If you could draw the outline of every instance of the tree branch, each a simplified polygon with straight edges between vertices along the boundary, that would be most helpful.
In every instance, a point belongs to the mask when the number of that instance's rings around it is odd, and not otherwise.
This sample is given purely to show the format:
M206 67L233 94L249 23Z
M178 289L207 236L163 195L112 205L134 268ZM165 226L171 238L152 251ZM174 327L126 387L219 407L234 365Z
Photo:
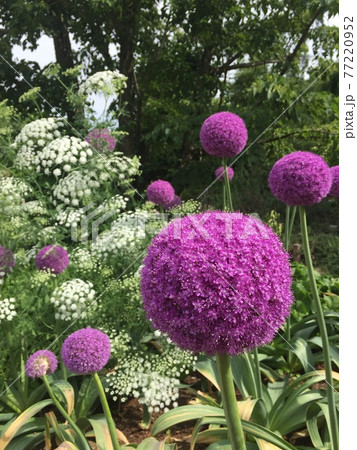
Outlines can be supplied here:
M320 133L324 134L337 135L338 133L331 132L323 129L308 129L306 130L301 130L293 132L287 133L283 135L276 137L269 138L264 140L258 141L257 144L263 144L272 142L285 139L292 136L297 135L299 135L305 133Z
M214 73L219 74L220 74L227 71L232 70L244 68L249 68L270 64L281 63L281 60L275 59L268 59L264 60L258 61L253 61L245 63L239 63L232 65L226 66L228 65L224 65L215 69L214 68Z
M281 76L283 76L287 71L290 65L294 59L303 43L304 43L306 39L311 27L317 18L323 11L323 7L319 7L315 12L310 21L306 26L302 33L302 34L298 42L293 50L287 57L284 65L279 74Z

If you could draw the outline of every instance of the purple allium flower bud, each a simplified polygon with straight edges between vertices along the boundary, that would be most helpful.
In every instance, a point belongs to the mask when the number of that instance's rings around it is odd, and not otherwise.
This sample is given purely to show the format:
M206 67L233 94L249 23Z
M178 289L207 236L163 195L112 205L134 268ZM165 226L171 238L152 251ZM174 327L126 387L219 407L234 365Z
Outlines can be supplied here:
M15 265L15 259L14 255L10 249L0 246L0 279L3 278L5 274L11 271L11 270Z
M96 372L102 369L107 363L110 357L111 351L110 340L106 334L99 330L88 327L77 331L68 336L64 342L62 347L61 354L64 363L68 370L80 374L88 374Z
M166 204L173 201L175 194L174 189L170 183L166 181L161 180L157 180L150 184L147 189L147 196L148 200L158 205L164 206Z
M36 265L39 270L49 270L55 274L59 274L67 268L69 264L69 257L67 251L63 247L52 244L41 249L38 253L35 260Z
M286 204L292 206L299 206L312 205L321 201L329 193L331 185L331 178L330 169L322 157L313 153L298 151L287 155L276 162L269 175L269 185L273 195Z
M203 149L211 155L219 157L232 157L240 153L246 144L248 137L247 129L243 120L235 114L230 112L219 112L208 117L204 122L200 131L200 138Z
M224 167L222 166L215 170L215 175L217 180L223 182L224 182L225 176L224 171ZM230 181L233 177L234 175L234 171L231 167L227 167L228 180Z
M48 350L39 350L30 356L27 361L25 368L26 372L29 377L34 378L41 377L46 374L55 372L58 364L58 361L54 353Z
M336 166L331 167L330 171L332 180L331 189L330 187L329 195L333 196L334 197L339 198L339 167L338 165Z
M85 139L92 147L100 152L111 152L114 150L116 143L115 137L111 135L110 131L107 129L94 129L89 132Z
M141 289L145 309L148 317L156 328L165 333L181 348L196 352L235 354L269 343L290 312L290 306L293 300L291 289L291 274L288 255L272 229L257 219L243 214L214 211L189 216L174 220L156 236L148 249L141 274Z
M182 202L181 198L177 195L175 193L173 200L170 202L169 202L163 206L164 210L168 210L177 206L179 206L183 203Z

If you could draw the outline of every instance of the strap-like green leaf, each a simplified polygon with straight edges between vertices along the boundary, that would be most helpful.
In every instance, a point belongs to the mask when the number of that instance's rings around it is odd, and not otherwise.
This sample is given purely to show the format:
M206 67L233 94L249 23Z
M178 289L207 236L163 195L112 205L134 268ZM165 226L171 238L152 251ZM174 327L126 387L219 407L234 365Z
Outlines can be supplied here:
M250 434L255 437L262 439L273 444L277 446L282 450L296 450L296 448L292 445L276 434L266 428L261 426L257 424L242 420L242 425L243 429L246 433Z
M47 399L39 402L33 405L24 411L20 416L15 419L3 433L0 440L0 448L5 448L9 444L16 434L27 421L41 410L52 403L52 399Z
M52 383L52 387L56 396L59 400L62 396L62 398L66 403L66 408L69 415L71 415L72 412L74 408L75 398L74 394L74 390L71 384L64 380L60 379L61 380L57 380ZM59 393L60 395L57 394Z
M167 412L161 416L154 422L151 433L153 437L162 431L163 431L175 425L186 421L198 419L209 416L214 417L224 417L224 409L206 405L189 405L187 406L182 406L174 409Z

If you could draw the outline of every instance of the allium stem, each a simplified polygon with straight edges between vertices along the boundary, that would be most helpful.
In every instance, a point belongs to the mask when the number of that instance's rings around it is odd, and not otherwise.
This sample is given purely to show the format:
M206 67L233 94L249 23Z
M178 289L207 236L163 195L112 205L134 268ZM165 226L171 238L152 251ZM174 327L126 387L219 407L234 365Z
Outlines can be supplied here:
M258 353L258 349L256 346L253 351L255 372L256 381L257 389L257 398L262 398L263 394L262 393L262 383L260 369L259 357Z
M233 212L232 196L231 195L230 184L228 176L227 167L227 162L226 158L223 158L224 176L224 184L226 188L227 200L228 206L227 204L229 212Z
M224 410L227 422L228 432L232 450L246 450L245 440L238 409L234 386L230 360L230 356L225 354L216 354L216 359L219 376L221 392Z
M330 352L327 329L316 283L310 250L306 217L306 209L301 205L299 208L302 239L305 260L308 272L317 319L322 342L324 364L327 387L326 385L328 402L332 450L337 450L339 446L337 414L336 411L334 393L332 371Z
M286 204L285 230L284 228L284 246L286 251L288 252L289 250L290 238L289 240L290 220L290 206ZM286 326L286 338L288 345L288 365L290 369L290 367L292 359L292 353L290 348L291 332L291 325L290 314L287 319ZM295 213L296 211L296 206L295 208Z
M67 412L62 406L54 394L48 380L46 375L43 375L42 378L49 394L54 404L62 415L68 422L77 434L81 443L81 450L90 450L91 448L83 433L82 432Z
M92 375L95 381L95 382L99 396L108 425L109 431L111 438L114 450L120 450L121 448L117 436L116 431L116 427L110 411L105 392L103 386L97 373L95 371Z

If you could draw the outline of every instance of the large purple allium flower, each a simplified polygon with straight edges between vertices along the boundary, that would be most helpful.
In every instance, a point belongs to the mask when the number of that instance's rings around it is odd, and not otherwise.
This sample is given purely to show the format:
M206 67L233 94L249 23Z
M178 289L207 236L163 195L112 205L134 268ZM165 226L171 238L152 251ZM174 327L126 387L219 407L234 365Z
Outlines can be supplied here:
M332 180L331 189L330 187L329 195L333 196L334 197L339 198L339 167L338 165L336 166L331 167L330 171Z
M218 181L224 182L225 176L224 171L224 167L222 166L215 170L215 176ZM231 179L232 181L232 179L234 175L234 171L231 167L227 167L227 173L229 182Z
M175 193L173 200L170 202L169 202L163 206L164 210L166 210L166 211L170 209L181 205L182 203L182 202L181 198L177 195Z
M61 354L65 366L71 371L80 374L88 374L96 372L102 369L107 363L110 357L111 351L110 340L106 334L99 330L88 327L77 331L68 336L64 342L62 347Z
M331 185L331 178L330 169L322 157L313 153L298 151L287 155L276 162L269 175L269 185L273 195L286 204L292 206L299 206L312 205L319 202L328 195Z
M11 271L11 270L15 265L15 258L13 253L10 249L0 246L0 280L7 273Z
M111 135L110 131L107 129L94 129L89 132L85 139L94 149L100 152L111 152L114 150L116 143L115 137Z
M58 364L58 361L54 353L48 350L39 350L30 356L27 361L25 368L26 372L29 377L34 378L41 377L46 374L55 372Z
M230 112L219 112L208 117L203 124L200 131L200 138L202 146L207 153L219 157L232 157L240 153L246 144L248 136L247 129L243 120L235 114Z
M166 181L161 180L157 180L150 184L147 189L147 196L148 200L158 205L163 206L170 202L174 200L175 194L174 189L170 183Z
M41 249L38 253L35 260L36 265L39 270L49 270L55 274L59 274L67 268L69 264L69 257L67 251L63 247L52 244Z
M278 329L284 322L290 311L290 306L293 300L291 289L291 276L288 256L278 238L270 228L257 219L243 214L213 211L189 216L174 220L155 237L148 250L142 271L141 288L145 311L155 327L165 333L181 348L196 352L236 354L270 342Z

